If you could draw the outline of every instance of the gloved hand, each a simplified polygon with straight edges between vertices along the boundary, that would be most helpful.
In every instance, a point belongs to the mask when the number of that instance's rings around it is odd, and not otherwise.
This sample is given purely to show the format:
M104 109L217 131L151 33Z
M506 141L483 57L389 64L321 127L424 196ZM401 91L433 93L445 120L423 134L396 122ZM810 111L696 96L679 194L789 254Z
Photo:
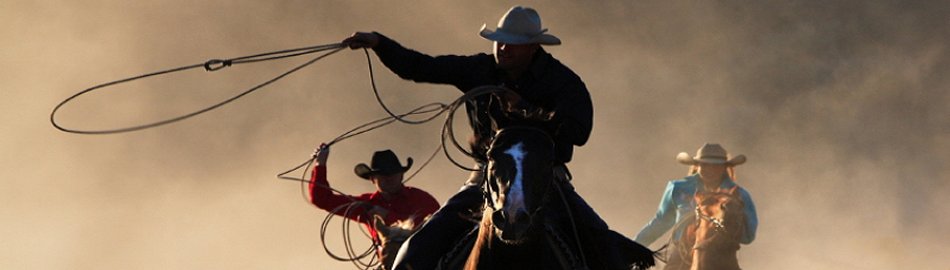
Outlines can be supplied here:
M373 49L379 42L379 36L374 32L358 32L353 34L349 37L340 42L341 44L348 47L352 49L368 48Z

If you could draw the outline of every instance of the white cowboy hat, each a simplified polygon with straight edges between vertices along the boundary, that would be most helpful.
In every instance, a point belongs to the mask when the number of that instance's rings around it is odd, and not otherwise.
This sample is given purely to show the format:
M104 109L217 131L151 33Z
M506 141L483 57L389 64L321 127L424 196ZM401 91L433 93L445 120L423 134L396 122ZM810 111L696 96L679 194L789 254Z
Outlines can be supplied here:
M684 152L679 153L676 158L680 163L687 165L695 165L699 163L716 164L724 164L728 166L734 166L742 164L746 162L746 157L743 155L739 155L732 157L729 156L724 148L718 144L705 143L698 151L695 156L691 157L688 153Z
M484 38L490 40L510 44L529 44L536 43L544 45L557 45L561 44L560 39L552 35L546 33L547 29L542 29L540 15L533 9L528 7L514 6L505 13L499 21L495 31L487 29L487 24L484 23L479 34Z

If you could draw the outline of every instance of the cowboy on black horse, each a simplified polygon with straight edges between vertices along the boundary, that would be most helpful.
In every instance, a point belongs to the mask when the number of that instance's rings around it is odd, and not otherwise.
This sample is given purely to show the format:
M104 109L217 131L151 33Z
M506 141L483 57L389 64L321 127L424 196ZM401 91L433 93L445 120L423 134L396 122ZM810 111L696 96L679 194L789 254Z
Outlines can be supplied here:
M565 164L571 160L574 146L581 146L587 142L592 128L593 108L589 92L580 77L542 48L542 45L559 45L561 41L541 27L540 16L533 8L514 6L500 20L495 31L483 25L480 36L493 42L493 53L464 56L455 55L431 56L406 48L393 40L376 32L357 32L341 42L352 49L371 48L387 67L402 78L422 82L453 85L464 93L485 85L499 86L512 90L504 94L479 97L465 104L474 134L472 142L477 168L459 191L412 237L402 247L395 269L434 269L438 259L434 254L444 254L474 226L470 220L458 217L460 213L479 212L484 201L480 187L484 179L486 145L496 130L509 126L513 115L522 115L526 112L551 112L551 120L542 126L555 141L555 174L570 205L569 213L560 213L563 219L569 219L577 225L580 238L590 243L584 246L602 247L600 261L612 263L610 268L631 268L622 262L614 244L620 241L632 241L613 231L575 191L570 183L571 177Z

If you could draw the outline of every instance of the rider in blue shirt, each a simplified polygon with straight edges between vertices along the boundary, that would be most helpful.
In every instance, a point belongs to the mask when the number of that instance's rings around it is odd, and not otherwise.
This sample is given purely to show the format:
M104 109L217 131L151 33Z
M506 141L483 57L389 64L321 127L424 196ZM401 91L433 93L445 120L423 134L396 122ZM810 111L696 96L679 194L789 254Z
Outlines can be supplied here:
M682 163L691 166L688 177L670 181L665 190L654 218L644 226L636 236L635 241L643 245L649 245L654 242L673 227L673 243L681 237L686 224L681 224L684 219L693 218L696 206L693 197L697 191L707 191L726 190L736 186L734 174L734 167L745 162L746 158L743 154L730 158L725 149L719 145L707 143L698 150L696 156L691 157L684 151L677 156L677 160ZM758 222L754 204L748 191L739 186L738 193L744 204L744 209L746 220L745 230L739 242L743 244L749 244L754 240ZM668 265L674 262L667 262Z

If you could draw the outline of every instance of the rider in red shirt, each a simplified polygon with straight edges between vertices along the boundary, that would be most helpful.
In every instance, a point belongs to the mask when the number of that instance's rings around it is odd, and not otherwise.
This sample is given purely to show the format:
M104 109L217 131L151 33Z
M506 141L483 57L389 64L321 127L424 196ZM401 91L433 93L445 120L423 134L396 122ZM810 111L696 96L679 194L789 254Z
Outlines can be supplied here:
M406 186L402 183L404 174L412 165L412 158L407 158L407 165L403 167L394 153L390 150L378 151L374 153L370 165L359 163L354 169L355 173L361 178L372 181L377 188L375 192L352 196L333 193L327 180L327 170L326 163L330 149L326 144L322 144L315 153L315 164L310 185L311 202L319 208L326 210L364 224L370 232L375 242L379 240L376 232L372 225L374 214L382 217L386 224L392 224L397 221L412 218L415 225L421 225L426 217L435 212L440 206L437 200L427 192L413 187ZM360 204L350 208L348 213L346 205L354 202Z

